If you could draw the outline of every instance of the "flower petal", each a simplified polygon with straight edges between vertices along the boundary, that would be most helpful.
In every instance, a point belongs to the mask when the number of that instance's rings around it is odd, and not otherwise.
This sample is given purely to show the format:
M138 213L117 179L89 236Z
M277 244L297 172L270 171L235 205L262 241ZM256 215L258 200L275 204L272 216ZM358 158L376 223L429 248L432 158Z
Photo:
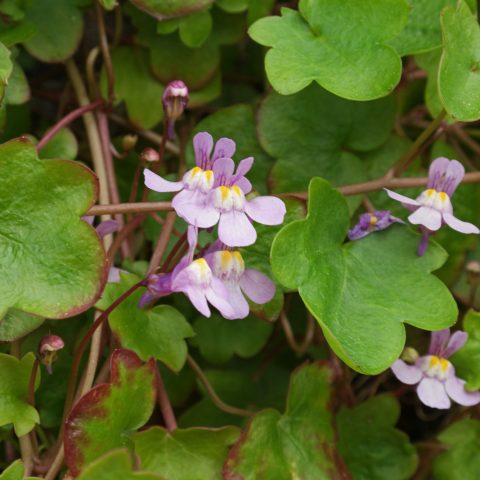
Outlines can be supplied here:
M117 221L115 220L108 220L101 222L96 228L97 233L100 238L104 238L107 235L115 232L119 229L119 225Z
M208 201L208 195L198 190L183 190L176 195L172 201L172 206L178 215L191 225L201 228L208 228L213 226L219 221L219 213Z
M144 293L140 299L138 303L138 308L142 308L154 301L157 297L155 297L152 293L147 290Z
M435 189L439 192L444 191L448 196L452 196L452 195L463 178L465 174L465 170L462 164L456 160L451 160L451 161L444 157L440 157L435 160L432 163L429 170L429 179L427 187Z
M230 281L224 282L224 284L228 293L228 301L232 309L232 315L225 317L231 319L242 319L248 316L250 310L249 305L242 292L238 283Z
M384 188L384 189L387 193L389 197L395 200L400 202L405 205L417 206L421 205L415 200L410 198L403 195L397 193L388 189Z
M217 277L213 277L211 282L211 286L206 291L206 295L209 302L218 309L224 318L230 319L243 318L236 316L234 309L231 304L229 300L229 295L228 291L223 283Z
M392 371L399 381L405 384L412 385L418 383L422 379L423 375L422 370L415 365L409 365L401 359L397 359L390 367Z
M150 189L159 192L173 192L181 190L184 186L183 182L172 182L164 179L155 173L148 169L144 169L145 185Z
M207 302L206 293L204 290L197 287L189 286L191 287L186 288L182 290L187 296L193 305L200 313L206 317L210 317L211 313Z
M212 159L212 165L219 159L223 157L230 158L234 155L236 149L236 145L234 141L229 138L223 137L218 140L215 147Z
M109 270L108 276L107 283L119 283L121 280L120 273L122 270L116 267L111 267Z
M447 170L450 163L450 160L445 157L439 157L434 160L430 165L429 170L427 188L430 189L434 189L438 191L442 191L441 189L437 189L444 183L441 180Z
M277 197L269 196L260 196L245 202L245 211L250 218L259 223L266 225L277 225L283 223L286 210L284 202Z
M213 147L213 139L211 135L207 132L200 132L195 135L193 139L193 144L195 153L196 165L203 169L206 169L210 167L210 155L212 151Z
M450 400L446 392L444 384L437 379L425 377L421 381L417 387L417 393L422 403L432 408L442 409L446 409L450 408L451 404Z
M232 176L235 168L234 161L230 158L218 158L215 162L212 168L214 175L214 187L221 185L227 185L228 181Z
M240 177L239 179L235 180L234 184L238 186L244 193L245 195L252 191L252 185L250 181L245 177Z
M256 241L257 235L255 229L244 212L233 210L222 214L221 213L218 226L218 235L220 240L226 245L232 247L236 247L252 245Z
M468 338L468 333L459 330L453 333L448 342L442 356L445 358L448 358L461 348L463 347L466 342Z
M407 217L411 224L418 225L422 225L431 231L436 231L441 228L442 222L442 216L440 212L432 208L426 207L421 207Z
M479 228L472 224L467 222L462 221L453 216L453 214L449 213L444 213L443 218L444 222L451 228L462 233L469 234L479 234L480 232Z
M246 269L243 274L240 280L240 285L244 293L254 302L258 304L263 304L269 302L274 296L276 288L271 279L259 271L252 269Z
M432 332L430 342L428 353L432 355L442 356L441 355L447 344L450 337L450 329L446 328L441 330Z
M457 403L464 406L470 406L478 404L480 401L480 392L476 391L472 392L465 390L465 381L454 376L446 380L445 384L445 388L447 393L450 397L453 400Z

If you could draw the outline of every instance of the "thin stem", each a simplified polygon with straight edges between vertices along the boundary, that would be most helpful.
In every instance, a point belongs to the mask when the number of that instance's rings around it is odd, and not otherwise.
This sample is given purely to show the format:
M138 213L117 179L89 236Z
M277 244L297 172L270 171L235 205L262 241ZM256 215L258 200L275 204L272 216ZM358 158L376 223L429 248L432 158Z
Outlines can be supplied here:
M153 273L159 264L164 254L171 236L175 222L176 218L175 212L169 212L166 217L165 222L163 226L153 254L151 258L147 275Z
M172 262L173 259L176 254L185 243L187 239L187 232L185 232L177 241L167 257L161 268L161 271L165 272L168 268Z
M174 412L166 390L159 370L158 365L155 365L155 379L157 394L157 399L164 419L165 425L168 431L173 431L177 429L177 424Z
M301 343L298 343L296 339L292 329L285 311L283 309L280 315L281 324L285 334L288 343L292 350L301 355L305 353L312 341L314 336L314 331L315 325L313 317L310 313L307 316L307 327L304 339Z
M418 154L422 146L436 131L441 124L446 115L446 111L442 110L432 121L428 126L417 138L408 151L404 154L393 168L387 177L387 179L392 178L400 173L404 171L409 164Z
M63 443L61 443L58 451L46 475L44 480L54 480L58 473L63 463L64 458L64 454Z
M114 99L114 74L112 62L110 54L108 42L103 14L103 10L98 1L96 1L96 9L98 30L99 34L100 46L105 67L106 74L107 78L108 90L108 98L110 102Z
M469 136L469 134L464 131L459 125L453 124L449 128L459 139L475 153L480 156L480 145L474 140Z
M107 214L130 213L144 213L164 211L171 211L172 209L171 202L138 202L136 203L127 203L96 205L90 208L85 215L103 215Z
M37 357L35 360L32 369L29 381L28 390L28 402L33 408L35 405L35 387L37 376L38 371L40 363Z
M204 373L200 367L190 355L187 355L187 362L190 366L200 381L203 385L213 403L221 410L233 415L245 417L249 417L255 414L254 412L235 407L227 404L221 400L218 396Z
M27 434L19 437L20 448L22 460L24 464L24 472L25 476L31 475L33 469L34 461L35 456L30 436L31 435Z
M41 151L50 140L62 129L87 112L94 110L101 106L103 103L103 99L97 99L96 101L80 107L74 110L68 114L64 117L49 130L45 134L36 146L37 151Z

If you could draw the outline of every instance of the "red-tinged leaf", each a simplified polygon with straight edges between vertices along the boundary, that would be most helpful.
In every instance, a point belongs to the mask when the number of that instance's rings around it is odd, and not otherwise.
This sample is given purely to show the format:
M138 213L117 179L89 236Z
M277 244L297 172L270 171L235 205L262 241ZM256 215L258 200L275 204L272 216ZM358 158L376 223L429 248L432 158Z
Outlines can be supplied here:
M77 476L85 466L103 454L113 449L130 445L129 435L144 425L150 417L155 403L155 364L153 358L144 364L134 352L123 349L114 351L111 358L111 383L96 386L81 398L75 405L66 420L64 445L66 462L73 476Z

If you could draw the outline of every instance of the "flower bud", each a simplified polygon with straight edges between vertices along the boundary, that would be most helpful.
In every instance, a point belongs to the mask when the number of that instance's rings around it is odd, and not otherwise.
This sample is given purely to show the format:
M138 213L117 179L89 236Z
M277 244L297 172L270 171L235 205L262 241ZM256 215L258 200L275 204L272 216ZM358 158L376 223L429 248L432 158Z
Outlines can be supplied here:
M140 155L141 160L145 162L155 162L159 161L160 158L158 153L155 149L148 147L144 149Z
M40 342L38 350L39 358L40 362L46 367L48 373L51 374L52 372L52 365L56 360L58 355L58 351L64 347L64 343L62 339L58 336L54 335L48 335L44 337Z
M138 139L138 135L128 134L122 138L122 147L125 152L129 152L130 151L134 148L137 143Z
M472 260L468 262L466 266L467 278L468 283L473 287L476 287L480 282L480 262L476 260Z
M418 360L419 356L418 352L413 348L411 347L406 347L403 351L401 355L401 359L405 361L406 363L413 364Z
M170 140L174 137L174 122L181 116L187 105L189 97L188 93L188 89L184 82L180 80L174 80L167 85L162 98L163 106L167 124L167 135Z

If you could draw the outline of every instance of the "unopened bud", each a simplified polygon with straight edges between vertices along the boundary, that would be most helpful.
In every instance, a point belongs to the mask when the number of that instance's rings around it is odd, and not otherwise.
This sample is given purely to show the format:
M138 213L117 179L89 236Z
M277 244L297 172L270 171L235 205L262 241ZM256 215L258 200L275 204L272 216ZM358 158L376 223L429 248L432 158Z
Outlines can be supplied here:
M419 356L418 352L413 348L411 347L406 347L403 351L401 355L401 359L410 364L413 364L418 360Z
M145 162L155 162L159 161L160 158L158 153L155 149L148 147L144 149L140 155L141 160Z
M183 113L188 103L189 97L188 89L184 82L180 80L174 80L168 84L164 92L162 99L166 123L167 121L167 130L168 138L170 139L174 138L174 123Z
M127 134L122 139L122 145L123 151L128 152L132 150L136 145L138 140L138 136L137 135Z
M40 362L46 367L48 373L51 374L52 372L52 365L56 360L58 355L58 351L64 347L64 343L62 339L58 336L54 335L48 335L44 337L40 342L38 350L39 358Z

